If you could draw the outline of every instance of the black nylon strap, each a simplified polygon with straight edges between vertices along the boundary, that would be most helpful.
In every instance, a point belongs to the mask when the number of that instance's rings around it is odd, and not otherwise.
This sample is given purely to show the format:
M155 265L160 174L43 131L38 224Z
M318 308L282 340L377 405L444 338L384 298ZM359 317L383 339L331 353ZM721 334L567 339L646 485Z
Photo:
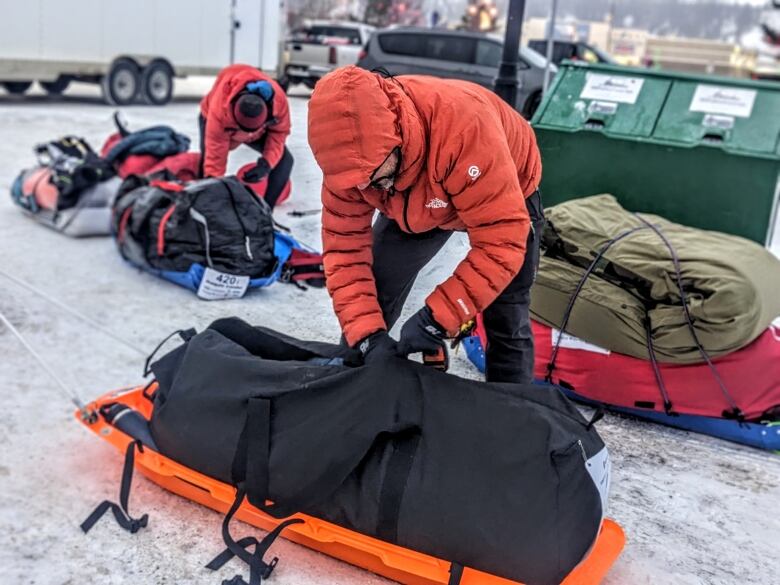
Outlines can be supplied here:
M414 459L420 440L420 433L418 429L413 429L396 437L394 441L394 450L388 464L380 495L379 508L379 514L377 524L377 537L382 540L393 543L397 543L397 530L400 508Z
M586 282L592 273L596 271L607 251L615 244L634 233L648 228L644 225L635 227L623 232L614 238L608 241L598 252L583 274L568 302L567 306L564 312L559 330L559 336L553 348L545 377L546 382L553 383L553 374L561 342L573 310L574 305Z
M150 366L152 361L157 353L163 346L164 344L174 336L178 334L184 342L188 341L198 333L193 327L185 330L181 329L173 332L163 339L147 358L144 365L144 369L143 373L144 377L148 376L151 372Z
M269 494L270 454L271 422L271 400L255 398L250 400L247 407L247 415L246 424L239 441L236 457L233 464L233 470L234 480L243 481L251 504L277 519L282 519L300 511L292 506L285 506L277 504L266 504Z
M247 491L252 494L252 498L264 503L268 499L269 489L270 446L271 424L271 400L253 399L248 402L247 413L247 426L246 441L247 447L246 476L245 480Z
M284 495L284 501L267 504L267 500L276 498L276 494L270 494L269 485L272 411L272 401L267 399L254 398L249 400L245 425L239 439L232 466L232 481L237 484L243 483L249 503L274 518L282 519L299 512L304 512L321 503L337 490L360 463L377 437L388 430L381 428L374 430L348 445L349 451L345 456L322 469L314 477L307 477L307 481L302 483L298 492ZM420 433L419 427L412 421L398 424L394 434L400 435L412 432Z
M132 534L148 525L148 515L146 514L137 519L130 516L128 509L129 496L132 483L134 464L134 455L136 447L141 453L143 448L140 441L136 440L129 443L126 452L120 488L120 505L110 501L106 500L99 504L86 520L80 526L84 533L88 533L107 511L111 510L119 526Z
M646 309L644 322L646 333L646 345L650 362L655 376L657 385L662 397L665 413L668 415L673 415L672 404L666 387L663 378L657 358L653 342L652 327L649 314Z
M461 581L464 567L458 563L452 562L450 568L450 577L448 581L448 585L459 585Z
M267 564L263 559L268 550L284 529L291 525L303 523L303 519L290 519L279 524L260 541L251 536L242 538L237 541L232 538L229 527L230 522L244 501L246 492L242 484L237 490L236 497L222 524L222 536L227 548L208 563L205 567L211 570L218 570L234 557L238 557L250 567L250 576L249 585L261 585L262 581L270 576L278 562L279 558L275 557ZM247 585L241 575L236 575L232 579L223 581L223 585ZM247 549L254 545L254 552L250 553Z

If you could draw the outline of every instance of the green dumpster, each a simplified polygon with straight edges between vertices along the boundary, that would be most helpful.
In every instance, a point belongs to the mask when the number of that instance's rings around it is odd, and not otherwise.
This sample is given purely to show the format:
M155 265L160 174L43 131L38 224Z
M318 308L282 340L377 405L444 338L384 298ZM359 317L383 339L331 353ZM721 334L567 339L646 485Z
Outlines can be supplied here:
M546 205L593 194L612 193L629 210L657 214L684 225L739 235L767 245L773 231L780 194L780 84L766 82L567 62L562 65L547 96L533 118L543 161L542 193Z

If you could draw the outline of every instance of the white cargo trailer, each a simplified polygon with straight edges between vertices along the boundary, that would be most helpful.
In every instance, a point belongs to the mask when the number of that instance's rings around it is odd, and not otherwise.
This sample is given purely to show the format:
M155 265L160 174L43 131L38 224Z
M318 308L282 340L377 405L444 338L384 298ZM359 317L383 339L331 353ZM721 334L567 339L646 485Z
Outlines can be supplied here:
M248 63L277 78L281 69L284 17L283 0L0 0L0 83L11 93L22 94L37 80L48 93L61 94L71 81L100 83L106 102L124 106L139 99L158 106L167 103L172 95L173 77L213 74L233 62Z

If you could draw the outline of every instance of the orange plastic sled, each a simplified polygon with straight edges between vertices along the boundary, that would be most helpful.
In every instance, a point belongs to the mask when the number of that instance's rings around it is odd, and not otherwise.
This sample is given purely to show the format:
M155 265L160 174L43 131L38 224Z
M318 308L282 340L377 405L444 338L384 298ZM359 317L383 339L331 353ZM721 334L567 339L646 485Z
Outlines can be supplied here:
M298 514L306 522L288 527L282 534L284 538L398 582L410 585L447 585L449 578L450 562L369 537L316 518ZM135 455L135 467L149 479L167 490L226 514L234 500L236 490L231 486L194 471L151 450L147 449ZM601 532L589 556L564 579L563 585L594 585L600 583L619 555L625 545L625 536L621 527L612 520L605 519ZM108 393L88 405L89 412L96 412L103 404L122 403L150 419L153 408L151 402L144 397L142 386ZM96 421L84 421L79 411L75 415L86 427L124 453L131 438L98 416ZM245 502L235 515L240 519L265 531L271 530L280 522ZM466 568L461 579L461 585L518 585L512 581L486 573Z

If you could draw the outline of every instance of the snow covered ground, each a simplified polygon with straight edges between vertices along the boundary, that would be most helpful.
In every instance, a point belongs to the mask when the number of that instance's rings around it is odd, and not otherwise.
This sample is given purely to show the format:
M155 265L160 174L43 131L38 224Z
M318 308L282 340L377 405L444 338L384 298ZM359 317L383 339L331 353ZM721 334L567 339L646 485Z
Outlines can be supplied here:
M169 583L215 584L239 571L233 563L216 575L202 567L222 548L219 514L165 492L140 476L135 481L130 511L150 513L149 528L132 537L106 518L86 537L77 526L100 500L117 497L122 457L74 422L71 407L44 372L0 324L0 583L48 585ZM610 514L627 530L628 546L607 579L608 585L776 583L780 557L780 457L697 435L609 415L598 426L612 453L614 472ZM12 206L6 192L18 170L33 163L32 145L69 133L83 135L97 148L112 129L112 109L100 103L93 88L82 85L58 101L42 97L22 101L0 95L0 268L41 288L117 332L133 344L147 351L172 330L191 326L202 328L218 317L233 315L298 336L335 341L340 333L326 292L278 285L235 301L203 302L188 291L132 269L119 258L110 239L70 240L32 222ZM0 309L72 387L85 398L140 381L143 359L126 348L0 277ZM279 209L276 217L304 241L319 246L320 216L290 217L288 211L318 208L320 174L306 143L306 94L292 92L293 133L289 145L295 157L293 198ZM379 584L383 579L283 540L273 548L282 561L271 579L277 585ZM134 128L165 122L196 138L197 96L208 88L209 79L195 79L178 88L189 95L164 108L134 107L124 113ZM466 251L464 238L454 238L433 265L424 272L406 309L411 312ZM474 376L462 353L454 358L454 373ZM253 157L248 148L232 155L232 170Z

